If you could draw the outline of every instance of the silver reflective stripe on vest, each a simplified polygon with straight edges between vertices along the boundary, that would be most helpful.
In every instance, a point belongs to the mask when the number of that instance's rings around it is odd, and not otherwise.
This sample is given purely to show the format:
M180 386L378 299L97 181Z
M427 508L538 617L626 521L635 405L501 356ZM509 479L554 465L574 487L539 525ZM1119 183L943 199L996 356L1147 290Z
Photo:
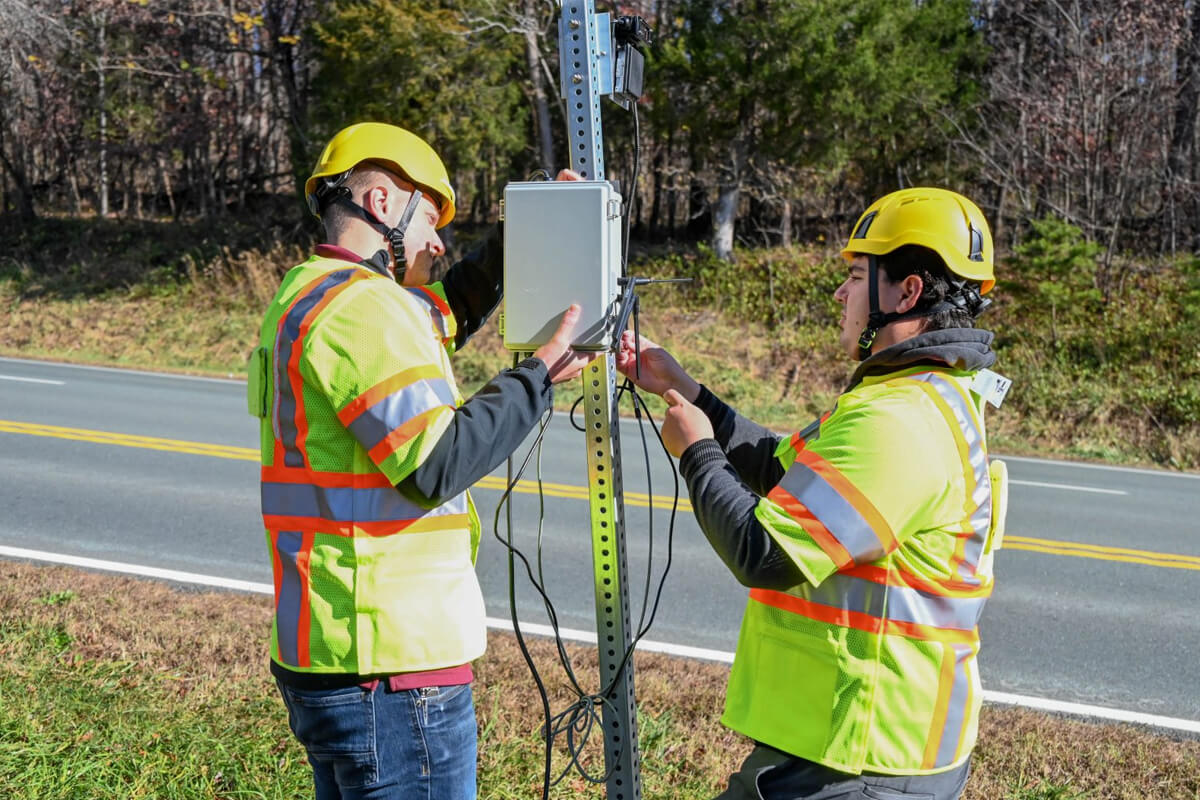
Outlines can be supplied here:
M274 399L272 421L276 439L281 443L284 453L284 465L292 467L305 467L304 454L298 445L298 431L296 420L298 405L304 400L295 396L288 375L289 365L305 318L318 305L328 292L340 286L353 276L357 268L336 270L327 275L320 283L291 305L283 319L276 337L274 351Z
M988 471L988 463L981 430L963 395L951 385L952 379L938 373L934 372L911 376L912 380L924 382L932 386L952 412L968 448L968 456L974 479L974 486L969 488L970 498L966 505L969 516L972 535L964 547L964 560L958 567L958 575L964 581L976 584L980 582L976 574L986 543L991 521L991 486Z
M975 628L984 605L985 598L956 598L937 595L907 586L886 585L836 572L818 586L803 584L794 590L797 597L820 605L864 614L877 618L947 630L971 631Z
M971 645L955 644L947 646L953 649L955 660L953 683L949 699L945 721L940 734L935 767L945 766L953 763L958 752L958 745L962 735L969 697L970 685L967 665L974 660L975 649Z
M408 500L393 487L371 488L326 488L310 484L269 482L261 483L262 515L318 518L338 522L405 522L424 517L438 517L467 513L467 500L465 492L429 511Z
M427 308L431 318L441 338L444 340L449 338L449 326L441 310L427 293L423 289L412 287L406 287L410 294L423 303Z
M853 505L820 475L798 459L791 465L778 486L804 505L838 541L847 551L856 564L875 562L886 554L885 547L874 530Z
M385 439L392 431L419 415L438 407L447 406L452 408L456 406L454 393L448 381L442 378L423 378L385 397L364 411L347 426L349 431L368 452Z
M305 584L299 573L297 561L303 542L303 533L296 531L281 531L276 534L275 543L276 557L281 568L281 575L276 604L276 634L280 660L287 664L295 665L299 664L298 649L298 627Z

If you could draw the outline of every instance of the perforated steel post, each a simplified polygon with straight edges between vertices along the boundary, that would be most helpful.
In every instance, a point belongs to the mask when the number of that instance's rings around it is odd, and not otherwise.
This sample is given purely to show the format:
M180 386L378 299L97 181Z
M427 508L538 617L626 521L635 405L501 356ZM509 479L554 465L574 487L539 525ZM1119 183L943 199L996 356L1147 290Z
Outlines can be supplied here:
M632 657L622 668L623 658L633 639L626 573L627 569L617 405L615 355L610 349L592 362L583 374L584 401L600 676L601 687L610 687L602 713L608 800L638 800L642 797ZM595 13L593 0L563 0L560 22L560 74L569 125L569 166L588 180L604 180L604 165L600 105L601 95L611 91L612 77L610 18Z

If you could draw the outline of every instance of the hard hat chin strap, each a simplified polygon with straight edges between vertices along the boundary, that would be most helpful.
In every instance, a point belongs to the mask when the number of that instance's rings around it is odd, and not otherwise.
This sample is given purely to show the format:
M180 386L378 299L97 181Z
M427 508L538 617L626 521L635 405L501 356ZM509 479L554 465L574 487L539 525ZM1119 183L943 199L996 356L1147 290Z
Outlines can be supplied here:
M881 311L879 300L878 285L878 272L879 268L876 256L868 253L868 288L870 309L867 324L860 335L858 342L858 360L862 361L870 356L874 341L879 331L892 321L902 316L894 312L886 313Z
M387 249L382 249L361 263L378 272L381 264L385 271L390 261L393 263L393 276L397 282L402 283L407 266L404 247L404 238L405 232L420 203L422 192L414 188L403 213L396 226L389 227L364 208L353 201L350 190L342 185L334 189L332 194L325 202L325 206L338 205L349 210L368 224L383 236L390 246L390 255Z
M858 360L862 361L870 356L873 344L878 332L892 322L902 319L934 315L945 311L960 310L974 318L991 304L990 300L983 297L976 286L965 280L951 281L952 290L945 298L928 308L903 312L883 312L880 307L878 285L878 263L875 255L868 253L868 285L870 309L867 323L858 340Z

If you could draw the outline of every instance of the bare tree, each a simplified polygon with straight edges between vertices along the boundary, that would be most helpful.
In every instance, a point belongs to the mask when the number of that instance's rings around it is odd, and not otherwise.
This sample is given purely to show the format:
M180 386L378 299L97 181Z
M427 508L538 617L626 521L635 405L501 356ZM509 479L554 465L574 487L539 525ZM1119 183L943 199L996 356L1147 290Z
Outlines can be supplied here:
M33 185L36 181L36 155L38 122L41 106L38 73L52 65L44 53L45 45L63 41L62 27L53 15L36 0L6 0L0 7L0 167L15 188L15 209L22 219L32 219L35 215ZM8 202L6 197L0 208L1 214Z
M558 16L558 4L552 0L514 0L507 2L488 0L482 12L467 13L465 21L471 35L487 30L498 29L521 37L523 41L528 83L524 89L530 101L539 167L550 171L556 163L550 109L552 96L556 96L558 83L554 80L545 52L557 53L557 29L554 24Z
M1158 227L1166 212L1164 189L1173 117L1179 113L1176 101L1176 54L1186 38L1185 7L1176 0L1018 0L986 6L985 30L992 52L986 95L973 133L960 126L961 140L981 163L981 177L990 186L995 217L1002 222L1015 216L1014 234L1025 220L1050 212L1080 227L1090 238L1106 245L1105 267L1109 266L1126 233Z

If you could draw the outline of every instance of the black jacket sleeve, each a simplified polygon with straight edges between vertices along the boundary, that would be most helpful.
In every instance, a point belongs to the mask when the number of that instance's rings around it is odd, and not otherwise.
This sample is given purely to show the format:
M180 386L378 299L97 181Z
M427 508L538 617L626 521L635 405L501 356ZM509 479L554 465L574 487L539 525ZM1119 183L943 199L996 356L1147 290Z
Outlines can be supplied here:
M442 280L444 293L457 322L456 348L462 348L471 336L482 327L498 304L503 295L503 257L502 226L498 223L490 232L484 243L451 267Z
M422 464L395 486L406 498L426 508L432 509L463 492L494 469L516 450L552 402L552 386L546 366L539 358L528 358L515 368L504 370L456 409L451 423Z
M804 575L760 523L754 513L760 497L743 483L717 441L706 439L693 444L682 454L679 464L681 473L687 482L696 518L710 544L738 581L745 586L783 591L803 583Z
M784 471L775 455L781 437L764 427L740 415L717 397L706 387L702 385L695 405L706 414L713 426L714 436L739 478L760 496L765 496L783 477Z

